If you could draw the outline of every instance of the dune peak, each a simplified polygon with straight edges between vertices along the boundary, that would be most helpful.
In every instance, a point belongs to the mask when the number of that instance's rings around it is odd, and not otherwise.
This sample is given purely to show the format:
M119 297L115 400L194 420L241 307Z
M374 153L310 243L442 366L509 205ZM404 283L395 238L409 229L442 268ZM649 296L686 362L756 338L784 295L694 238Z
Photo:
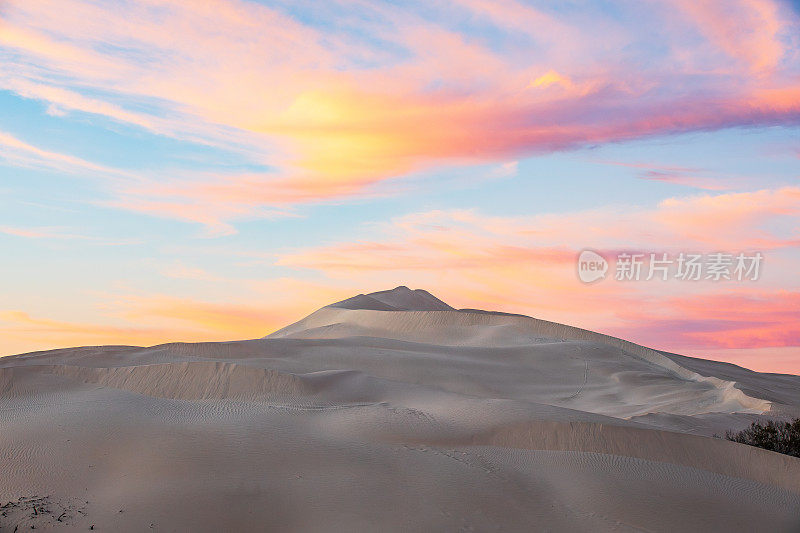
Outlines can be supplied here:
M327 307L350 309L390 311L451 311L455 309L426 290L420 289L411 289L404 284L393 289L374 292L366 294L360 294L342 301L331 304Z

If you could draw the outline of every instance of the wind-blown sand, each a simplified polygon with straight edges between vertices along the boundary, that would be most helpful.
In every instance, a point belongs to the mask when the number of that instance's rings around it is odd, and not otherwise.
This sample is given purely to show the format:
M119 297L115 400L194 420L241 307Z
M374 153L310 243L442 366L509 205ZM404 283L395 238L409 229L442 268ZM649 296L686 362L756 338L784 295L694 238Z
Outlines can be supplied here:
M428 293L400 288L338 302L262 339L225 343L168 344L148 348L112 346L55 350L0 358L0 532L47 527L65 530L130 531L572 531L800 531L800 460L709 436L763 417L800 417L800 377L757 373L732 365L667 354L592 332L518 315L454 309Z

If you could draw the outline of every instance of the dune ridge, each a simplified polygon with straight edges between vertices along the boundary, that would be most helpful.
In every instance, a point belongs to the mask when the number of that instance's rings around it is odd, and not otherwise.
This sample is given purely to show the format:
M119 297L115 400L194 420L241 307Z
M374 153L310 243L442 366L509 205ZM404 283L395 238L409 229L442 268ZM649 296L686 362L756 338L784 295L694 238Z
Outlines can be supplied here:
M658 351L621 339L579 328L524 316L470 311L390 311L325 307L296 323L281 329L263 338L340 338L352 336L369 336L407 340L422 340L438 344L481 346L512 345L570 340L592 342L620 349L631 356L660 367L683 379L699 382L706 382L723 391L726 398L737 402L745 409L752 409L764 412L771 410L771 402L748 395L736 387L736 382L699 374L678 364Z

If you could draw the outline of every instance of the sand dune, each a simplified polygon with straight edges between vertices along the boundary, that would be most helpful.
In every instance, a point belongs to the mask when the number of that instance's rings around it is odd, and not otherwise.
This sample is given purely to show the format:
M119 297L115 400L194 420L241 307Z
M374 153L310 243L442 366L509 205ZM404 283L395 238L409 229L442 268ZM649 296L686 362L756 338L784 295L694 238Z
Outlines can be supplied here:
M30 526L99 531L252 531L798 531L800 527L800 460L708 436L764 416L800 416L800 377L761 374L733 366L664 353L597 333L519 315L455 309L425 291L399 288L340 301L261 339L218 343L175 343L145 348L117 346L73 348L0 358L0 473L0 532Z

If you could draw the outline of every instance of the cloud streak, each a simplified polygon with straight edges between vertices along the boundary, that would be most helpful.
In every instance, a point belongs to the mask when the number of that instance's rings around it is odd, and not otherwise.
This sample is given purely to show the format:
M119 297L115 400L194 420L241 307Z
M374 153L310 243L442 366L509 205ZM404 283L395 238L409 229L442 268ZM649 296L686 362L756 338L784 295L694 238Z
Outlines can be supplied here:
M0 158L17 166L45 168L59 172L76 173L87 173L109 175L118 175L122 173L118 170L96 164L74 156L44 149L28 143L9 133L0 131Z
M776 250L800 246L796 230L800 214L800 187L786 187L739 193L709 194L668 198L651 209L621 205L571 213L513 217L489 216L472 211L436 211L417 213L401 217L381 227L383 234L376 239L342 243L284 254L279 260L279 265L314 268L327 271L409 270L442 267L454 269L513 262L528 264L553 264L561 266L574 260L574 253L586 247L611 250L627 249L667 251L686 250Z
M592 10L593 24L614 30L608 32L586 31L585 20L566 9L536 8L515 2L460 1L425 10L412 3L404 10L375 2L361 6L370 16L354 21L352 12L334 3L318 13L324 23L311 25L281 8L236 0L216 0L198 5L177 0L106 3L81 1L13 0L5 6L0 52L8 68L0 77L0 86L26 97L42 100L59 110L92 113L158 133L228 147L239 146L249 158L276 169L266 174L202 176L158 180L174 193L167 199L159 186L140 187L138 198L121 200L120 206L208 224L216 234L230 233L229 222L245 212L258 217L261 209L368 194L378 184L435 166L509 161L524 156L597 144L691 131L800 122L800 87L792 35L799 28L796 15L773 0L736 0L726 4L724 17L714 2L649 3L634 26L601 11ZM204 220L186 205L199 200L208 204L217 220Z

